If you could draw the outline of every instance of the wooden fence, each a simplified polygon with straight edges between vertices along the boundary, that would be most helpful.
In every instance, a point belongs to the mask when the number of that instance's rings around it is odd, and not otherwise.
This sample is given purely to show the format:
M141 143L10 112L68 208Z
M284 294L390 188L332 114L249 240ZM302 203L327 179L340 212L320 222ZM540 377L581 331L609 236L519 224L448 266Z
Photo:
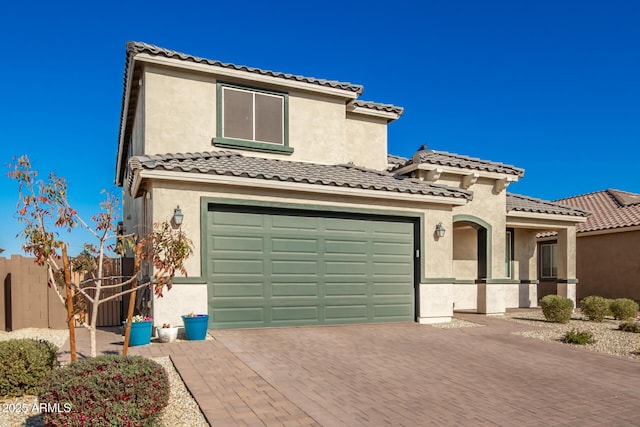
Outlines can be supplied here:
M66 315L66 308L60 301L54 289L47 287L47 276L46 267L36 265L33 258L26 258L19 255L12 255L10 259L0 257L0 324L0 330L10 331L28 327L62 329L67 328ZM121 324L124 303L128 303L128 298L119 297L100 305L97 326L116 326ZM105 265L105 271L108 275L119 276L123 275L121 259L107 259ZM72 281L77 284L85 278L78 273L73 273ZM105 290L103 296L111 295L118 292L121 288L117 287L110 290ZM89 314L92 307L87 306ZM89 317L85 315L85 320Z

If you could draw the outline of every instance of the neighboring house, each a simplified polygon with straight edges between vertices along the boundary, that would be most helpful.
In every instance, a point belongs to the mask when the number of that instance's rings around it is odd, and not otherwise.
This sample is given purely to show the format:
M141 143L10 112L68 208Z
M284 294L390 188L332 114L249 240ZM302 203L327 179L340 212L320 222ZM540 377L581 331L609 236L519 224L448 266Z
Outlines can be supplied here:
M210 312L210 327L249 327L393 321L443 322L451 319L455 307L491 314L505 313L506 308L537 306L537 233L556 232L558 261L557 292L575 299L575 224L586 221L585 211L505 192L508 185L522 178L524 171L513 166L422 148L409 159L387 155L387 125L401 116L401 107L359 100L363 87L353 84L280 73L204 59L141 43L128 43L127 48L123 101L115 178L124 191L124 225L127 232L149 229L154 222L171 219L178 206L184 217L181 227L195 242L195 255L186 263L190 277L178 279L172 290L154 302L154 322L180 323L180 313Z
M576 292L579 299L592 295L596 295L608 298L629 298L640 302L640 194L631 193L612 189L607 190L571 197L557 201L562 204L590 211L592 214L585 223L577 224L577 272L581 282ZM544 252L553 252L555 243L552 238L542 243ZM553 277L553 273L550 268L544 268L542 273ZM544 265L548 265L548 261L543 260Z

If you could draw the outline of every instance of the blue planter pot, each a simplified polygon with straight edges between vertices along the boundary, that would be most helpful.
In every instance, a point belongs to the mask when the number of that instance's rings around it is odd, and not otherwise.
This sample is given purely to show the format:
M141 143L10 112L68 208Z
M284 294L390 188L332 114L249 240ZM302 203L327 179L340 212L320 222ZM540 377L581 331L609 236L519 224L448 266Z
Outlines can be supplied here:
M129 342L129 346L136 346L149 344L151 338L153 321L145 321L143 322L132 322L131 326L131 330ZM125 325L126 328L126 322Z
M203 340L205 339L208 327L208 322L209 314L199 314L193 317L189 317L183 314L182 318L185 328L185 333L188 340Z

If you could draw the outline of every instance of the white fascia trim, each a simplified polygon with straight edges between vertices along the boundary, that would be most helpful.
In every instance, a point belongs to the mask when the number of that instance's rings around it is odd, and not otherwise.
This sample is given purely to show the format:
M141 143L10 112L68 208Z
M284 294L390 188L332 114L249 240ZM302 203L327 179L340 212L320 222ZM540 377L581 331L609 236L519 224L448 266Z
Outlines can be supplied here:
M509 211L507 214L507 222L509 222L511 218L523 218L535 220L544 220L565 222L578 223L582 223L586 222L587 218L586 217L565 215L553 214L539 213L516 211Z
M619 233L638 231L640 231L640 226L630 226L628 227L622 227L605 229L601 230L597 230L582 232L577 232L577 237L585 237L597 235L601 235Z
M367 108L361 107L348 107L347 111L350 113L383 118L390 121L397 120L400 116L396 113Z
M243 71L225 68L201 63L187 62L173 58L169 58L150 55L145 53L140 53L135 56L135 60L150 63L177 68L192 70L213 75L241 79L253 83L257 82L282 87L297 89L309 92L315 92L339 97L349 99L356 99L359 95L358 93L311 83L292 80Z
M403 201L408 201L418 204L426 203L448 205L463 205L467 204L467 199L441 196L435 196L360 189L347 188L334 186L324 186L309 184L246 178L241 178L223 175L201 174L190 174L182 172L143 170L136 174L132 189L132 195L137 194L142 179L153 179L186 182L209 183L211 184L270 189L282 191L293 191L334 195Z
M520 179L517 175L502 173L484 171L480 170L454 167L441 165L437 165L426 163L417 164L413 163L395 171L396 174L404 174L413 171L417 169L426 171L437 170L441 173L445 173L457 175L465 177L466 176L477 173L478 177L499 180L506 180L507 183L516 182Z

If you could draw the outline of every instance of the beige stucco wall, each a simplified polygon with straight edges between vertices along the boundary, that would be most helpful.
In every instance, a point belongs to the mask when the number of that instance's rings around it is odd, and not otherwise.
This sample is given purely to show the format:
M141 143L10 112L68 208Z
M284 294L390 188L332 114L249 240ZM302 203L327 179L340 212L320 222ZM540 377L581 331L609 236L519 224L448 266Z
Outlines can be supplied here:
M145 154L152 154L211 151L211 140L216 131L215 125L216 103L216 82L212 77L172 70L151 66L146 66L143 83L145 90Z
M539 230L531 229L515 229L514 240L514 262L512 263L513 269L513 278L521 280L537 280L537 246L536 235Z
M640 302L640 230L623 232L603 234L582 237L578 234L577 243L577 274L579 281L577 288L577 298L581 299L590 295L596 295L608 298L629 298Z
M453 267L454 277L458 280L473 280L477 279L478 263L477 238L477 230L469 226L454 225L453 252Z
M422 259L423 263L422 268L426 277L433 278L452 277L453 271L451 257L453 242L451 231L444 238L436 239L433 234L436 224L441 222L448 230L452 230L451 210L448 206L428 205L422 209L416 208L415 203L399 201L366 199L332 194L308 194L277 190L207 185L209 184L187 184L164 181L158 181L150 186L151 200L153 208L153 222L170 220L175 207L179 205L184 215L182 228L194 242L194 256L187 261L186 266L189 276L196 277L200 275L201 267L200 261L201 199L205 197L273 202L306 205L317 207L318 205L363 210L370 210L384 214L385 210L402 211L424 214L424 235L422 239L424 243Z
M363 116L358 114L347 114L346 120L345 133L344 155L345 161L379 170L384 170L387 166L387 132L386 119Z
M477 285L474 283L464 283L460 284L453 284L454 310L475 310L477 307Z
M453 215L469 215L480 219L491 225L491 278L496 279L505 277L505 264L506 218L506 190L496 194L494 187L495 180L482 178L469 189L473 192L473 200L466 205L453 207Z
M347 117L345 100L337 97L288 89L289 99L289 145L295 151L291 154L267 153L238 149L244 155L328 164L339 164L351 162L364 167L375 169L385 169L387 164L387 128L386 119L371 118L357 114L351 114ZM212 140L216 135L216 76L159 67L155 65L146 65L143 81L144 97L138 101L144 103L144 153L151 154L198 152L226 149L212 145ZM249 81L236 83L257 86Z

